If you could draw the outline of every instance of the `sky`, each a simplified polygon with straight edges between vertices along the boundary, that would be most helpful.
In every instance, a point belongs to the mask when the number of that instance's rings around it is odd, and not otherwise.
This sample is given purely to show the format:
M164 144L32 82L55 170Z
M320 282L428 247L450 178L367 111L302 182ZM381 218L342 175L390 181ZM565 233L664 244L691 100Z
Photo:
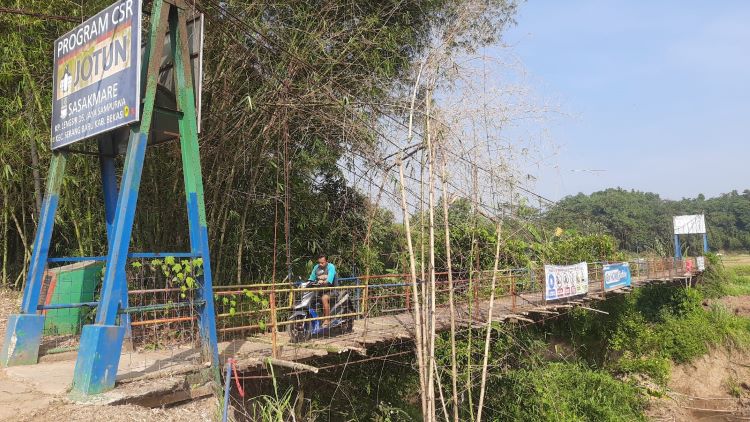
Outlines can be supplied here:
M521 4L516 25L506 33L504 41L523 65L528 79L537 95L552 99L561 109L546 123L548 140L556 152L537 168L535 191L552 199L614 187L655 192L668 199L697 196L700 192L710 197L733 190L750 189L750 54L750 1L680 1L531 0Z

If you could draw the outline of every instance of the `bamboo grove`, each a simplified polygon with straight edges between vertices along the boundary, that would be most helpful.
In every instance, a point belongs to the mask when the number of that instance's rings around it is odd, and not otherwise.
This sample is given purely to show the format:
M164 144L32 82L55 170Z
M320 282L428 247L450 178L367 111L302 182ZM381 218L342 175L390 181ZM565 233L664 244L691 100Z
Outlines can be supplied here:
M460 3L435 1L380 2L225 2L209 0L194 4L206 17L203 117L201 140L213 254L218 271L217 279L227 283L242 279L270 277L277 254L280 266L302 264L313 254L325 250L340 257L350 271L362 257L363 223L374 212L378 217L371 237L383 254L399 250L388 210L373 210L366 196L351 187L341 166L363 165L346 161L344 157L371 162L377 154L381 116L401 120L401 83L408 77L411 63L426 50L432 29L445 24L460 7ZM0 13L0 35L3 57L0 72L2 208L2 284L18 287L29 256L48 159L52 41L108 2L82 2L4 1L0 4L7 10L33 11L40 16ZM150 150L134 238L134 250L169 245L169 249L181 248L188 241L176 234L186 222L177 183L180 179L177 150L168 144ZM52 253L102 254L104 232L96 157L76 155L66 179ZM487 15L512 12L511 6L499 1L487 10Z

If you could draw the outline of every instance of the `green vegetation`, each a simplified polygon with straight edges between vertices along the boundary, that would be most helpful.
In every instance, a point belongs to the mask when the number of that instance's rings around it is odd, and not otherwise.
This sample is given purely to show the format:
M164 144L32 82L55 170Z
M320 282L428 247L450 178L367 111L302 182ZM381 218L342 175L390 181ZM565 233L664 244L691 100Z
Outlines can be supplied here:
M489 420L547 421L551 420L594 421L621 421L644 420L649 395L661 395L674 365L691 361L707 353L713 347L750 347L750 319L734 315L719 306L705 306L704 286L692 287L655 285L635 290L632 294L615 296L597 306L607 314L578 309L540 325L522 327L500 324L493 325L485 414ZM417 376L410 364L412 356L401 356L382 362L349 366L346 370L303 378L301 382L307 392L312 391L312 406L325 419L333 415L341 419L363 420L363 415L380 420L419 420ZM457 340L460 386L465 386L470 378L472 388L461 395L461 420L471 420L467 411L471 393L474 407L480 390L477 381L481 370L484 330L463 330ZM438 341L437 357L440 368L450 368L450 342L445 333ZM734 282L724 270L713 282L724 288ZM444 388L450 385L449 375L444 371L441 378ZM286 379L287 386L297 386L297 380ZM397 352L398 348L372 352L374 353ZM328 384L333 377L341 382Z
M652 286L636 290L630 295L613 298L603 303L600 308L609 314L600 315L580 310L573 312L570 318L555 321L551 334L557 336L566 334L579 354L595 367L601 367L620 374L643 374L662 385L668 380L670 362L685 363L708 352L713 346L744 347L750 344L750 319L731 314L719 306L703 307L704 297L700 289Z
M646 401L640 388L634 382L623 382L608 371L596 368L577 355L562 359L558 356L551 356L550 334L543 329L524 327L517 328L497 323L493 328L493 340L490 351L490 368L485 413L490 420L522 420L529 421L564 420L641 420ZM463 374L464 378L459 385L465 385L468 377L475 380L481 370L480 366L483 344L482 330L476 330L467 334L459 341L460 365L459 373ZM462 403L462 420L470 420L471 415L466 413L467 403ZM471 393L476 403L479 387L474 384ZM442 364L446 364L447 360L445 348L441 348ZM469 354L469 335L474 337ZM468 367L468 357L472 357L473 365ZM447 376L442 383L447 383Z
M390 210L382 209L353 187L353 181L373 176L360 168L360 160L379 161L381 134L393 131L377 122L402 122L413 63L422 56L435 32L452 23L464 10L462 2L409 0L394 2L293 2L268 0L200 3L206 18L202 126L200 147L213 273L216 284L239 284L254 280L268 280L274 272L285 275L288 255L295 273L301 273L314 253L327 252L345 275L371 266L374 273L399 267L403 238ZM30 255L49 158L53 41L108 4L111 0L72 2L31 0L3 1L1 7L69 18L70 22L0 12L0 164L0 284L20 288ZM132 250L156 251L188 250L187 222L178 147L173 141L148 150L139 196L139 206L132 238ZM94 155L75 154L69 159L50 254L55 255L100 255L107 251L98 162ZM496 42L506 27L514 22L515 1L495 0L484 3L475 20L461 29L447 49L477 49ZM95 140L78 143L75 149L95 153ZM285 220L289 221L289 248L285 239Z
M703 282L700 286L700 289L706 298L716 298L724 296L737 296L750 295L750 265L736 262L737 261L721 259L713 254L709 254L707 258L710 264L703 276Z
M670 256L672 248L672 217L676 215L705 213L710 245L712 250L739 251L750 251L750 190L745 190L741 194L735 191L707 199L701 194L692 199L670 200L662 199L658 194L638 191L629 191L617 188L593 193L589 195L581 194L567 197L555 204L545 215L545 221L553 227L557 226L567 229L574 229L584 233L606 233L615 237L622 249L639 253L652 252L662 256ZM701 240L697 237L690 239L686 238L685 248L693 252L702 250Z
M546 364L532 370L520 369L511 371L497 384L489 395L488 408L492 420L512 420L535 421L561 420L570 421L626 421L645 420L642 411L645 407L646 401L639 388L633 384L620 381L604 371L595 370L578 363L558 363Z

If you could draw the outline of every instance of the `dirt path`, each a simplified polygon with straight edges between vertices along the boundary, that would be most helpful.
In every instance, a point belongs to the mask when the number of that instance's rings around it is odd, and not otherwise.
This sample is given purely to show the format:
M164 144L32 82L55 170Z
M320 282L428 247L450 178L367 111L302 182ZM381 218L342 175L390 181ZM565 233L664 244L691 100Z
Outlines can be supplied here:
M151 409L133 405L103 406L73 404L67 401L65 387L59 388L60 383L51 382L45 385L34 385L14 378L14 371L0 369L0 421L46 421L59 420L88 422L93 421L119 422L124 421L150 421L157 420L161 422L196 421L210 421L219 419L217 400L212 398L193 401L184 405L161 409ZM9 314L17 311L20 301L20 293L0 289L0 343L4 338Z

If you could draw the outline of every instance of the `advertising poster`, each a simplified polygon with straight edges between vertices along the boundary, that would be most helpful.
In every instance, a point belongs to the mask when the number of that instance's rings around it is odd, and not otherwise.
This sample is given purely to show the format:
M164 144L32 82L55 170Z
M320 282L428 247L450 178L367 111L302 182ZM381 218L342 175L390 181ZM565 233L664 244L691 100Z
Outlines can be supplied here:
M545 265L545 300L549 301L569 297L585 294L588 292L588 269L586 261L577 264L564 266L550 265Z
M698 270L699 271L705 271L705 257L701 256L697 257L696 258L696 262Z
M680 235L681 234L701 234L706 233L705 216L701 214L702 215L690 215L674 216L673 219L674 234Z

